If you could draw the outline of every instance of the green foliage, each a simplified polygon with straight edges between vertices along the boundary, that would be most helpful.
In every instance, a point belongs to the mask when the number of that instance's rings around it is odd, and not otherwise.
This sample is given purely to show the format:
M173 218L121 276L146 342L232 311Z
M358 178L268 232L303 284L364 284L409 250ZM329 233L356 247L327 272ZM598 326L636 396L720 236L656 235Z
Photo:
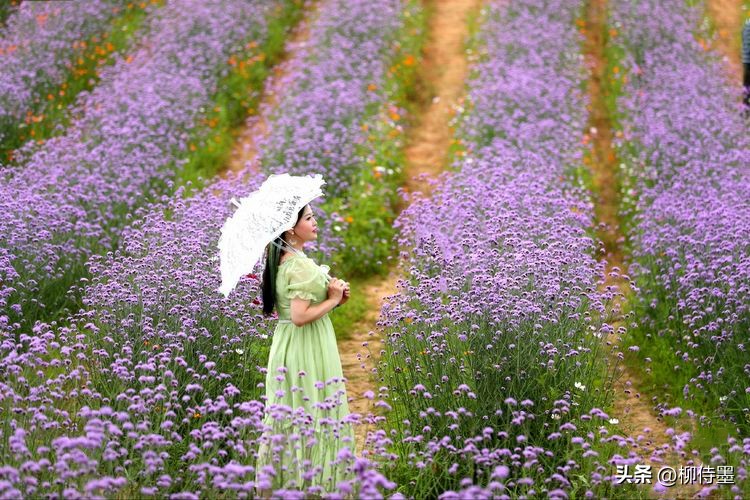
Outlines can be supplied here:
M11 13L19 4L19 0L7 0L0 3L0 27L2 27Z

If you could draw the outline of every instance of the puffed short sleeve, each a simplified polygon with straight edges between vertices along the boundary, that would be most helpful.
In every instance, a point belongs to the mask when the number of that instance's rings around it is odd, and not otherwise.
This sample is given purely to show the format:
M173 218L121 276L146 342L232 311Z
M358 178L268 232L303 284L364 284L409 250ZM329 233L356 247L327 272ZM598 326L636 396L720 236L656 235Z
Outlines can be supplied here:
M289 282L286 293L286 298L290 300L297 298L301 299L314 301L316 298L316 291L320 286L319 268L311 261L305 258L298 258L290 262L287 272Z

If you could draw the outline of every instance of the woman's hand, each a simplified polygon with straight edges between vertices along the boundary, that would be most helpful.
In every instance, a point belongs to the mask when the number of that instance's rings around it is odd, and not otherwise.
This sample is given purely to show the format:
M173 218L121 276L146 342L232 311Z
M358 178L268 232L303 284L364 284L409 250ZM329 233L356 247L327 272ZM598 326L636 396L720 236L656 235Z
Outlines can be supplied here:
M344 281L336 278L332 278L329 282L328 286L327 295L328 299L333 299L335 302L340 303L343 297L344 291L348 286Z
M348 282L345 282L345 286L341 301L340 301L338 305L342 305L346 303L349 299L350 295L350 286Z

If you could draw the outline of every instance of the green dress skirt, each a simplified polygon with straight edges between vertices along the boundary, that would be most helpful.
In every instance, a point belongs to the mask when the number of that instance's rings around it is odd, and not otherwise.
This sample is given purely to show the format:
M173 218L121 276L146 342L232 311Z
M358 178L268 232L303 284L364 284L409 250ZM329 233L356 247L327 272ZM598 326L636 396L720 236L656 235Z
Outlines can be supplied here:
M325 491L332 491L339 482L354 478L351 469L352 460L340 460L355 455L355 440L351 423L337 424L349 414L349 410L341 363L333 327L327 314L317 320L299 327L290 321L290 301L295 298L310 300L312 305L327 299L328 277L328 266L319 266L303 254L290 256L279 266L276 279L276 301L279 320L273 334L265 383L266 398L265 432L261 438L256 469L256 484L260 485L263 468L268 472L273 468L270 487L274 489L306 489L312 486L320 486Z

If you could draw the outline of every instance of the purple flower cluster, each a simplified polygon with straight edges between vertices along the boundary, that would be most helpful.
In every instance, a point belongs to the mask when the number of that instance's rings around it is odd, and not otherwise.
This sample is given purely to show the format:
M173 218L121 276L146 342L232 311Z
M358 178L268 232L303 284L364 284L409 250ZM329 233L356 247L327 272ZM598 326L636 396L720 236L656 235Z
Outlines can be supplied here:
M637 196L632 222L634 273L638 279L643 315L641 329L667 339L675 359L692 377L683 392L688 400L711 394L721 412L746 431L750 428L750 367L747 363L750 323L750 162L750 143L746 122L740 114L740 88L727 81L720 58L706 51L696 40L702 13L677 0L616 4L611 17L622 33L619 43L624 51L629 80L623 87L624 95L618 100L624 135L620 145L627 196Z
M73 64L71 59L82 50L88 38L107 29L110 20L122 11L127 2L123 0L77 0L65 2L23 2L9 18L5 27L0 30L0 64L3 68L0 78L0 142L3 138L2 126L21 119L41 93L62 83Z
M608 386L600 381L607 369L602 337L612 328L603 322L604 305L617 293L596 291L604 270L594 257L597 247L588 232L592 225L591 206L584 191L569 183L572 169L583 161L579 137L586 122L585 98L580 89L586 74L579 53L580 38L573 24L581 3L568 0L492 3L486 10L478 40L478 57L469 86L467 106L460 117L458 135L464 148L430 198L418 198L397 220L408 278L401 282L400 291L382 308L383 322L388 334L381 372L393 408L386 431L394 438L397 457L392 474L408 476L413 492L459 490L444 493L445 498L564 494L580 488L575 476L585 475L590 488L607 491L609 465L592 446L616 439L606 434L607 414L599 408L608 404Z
M171 190L169 183L187 155L187 140L206 129L197 120L211 103L219 81L229 70L228 57L242 49L243 43L264 39L266 23L274 8L274 3L231 0L171 2L154 13L145 27L136 51L101 70L101 84L79 100L72 125L60 136L51 139L27 158L23 169L6 169L0 178L0 233L4 235L1 244L16 271L4 268L0 272L6 277L15 272L19 277L12 281L2 280L2 296L15 289L1 306L13 308L10 323L31 322L50 297L63 297L68 287L81 273L83 264L91 254L115 247L121 227L126 224L134 208Z

